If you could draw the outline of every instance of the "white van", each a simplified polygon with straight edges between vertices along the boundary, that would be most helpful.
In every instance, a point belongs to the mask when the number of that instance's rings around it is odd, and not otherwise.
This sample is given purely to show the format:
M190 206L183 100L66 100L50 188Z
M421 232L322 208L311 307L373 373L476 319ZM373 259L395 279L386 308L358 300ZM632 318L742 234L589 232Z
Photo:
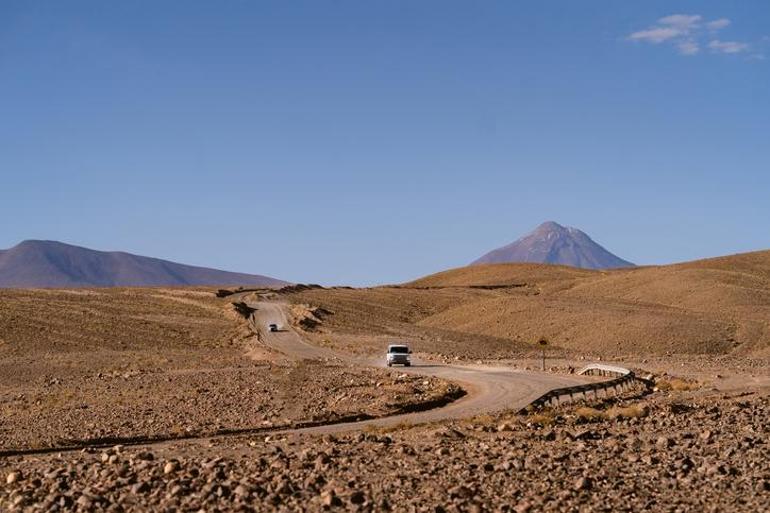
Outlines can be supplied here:
M401 344L394 344L388 346L386 357L387 366L390 367L394 364L401 364L405 366L411 366L410 356L412 352L407 345Z

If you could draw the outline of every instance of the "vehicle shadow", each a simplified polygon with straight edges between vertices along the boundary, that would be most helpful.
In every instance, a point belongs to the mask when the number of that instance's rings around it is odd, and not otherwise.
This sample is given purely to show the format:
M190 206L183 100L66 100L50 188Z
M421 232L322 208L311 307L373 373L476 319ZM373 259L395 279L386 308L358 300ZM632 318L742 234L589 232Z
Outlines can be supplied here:
M418 364L412 363L412 366L394 365L390 368L397 368L397 367L406 369L423 368L430 368L445 367L445 365L439 364L425 363L427 364Z

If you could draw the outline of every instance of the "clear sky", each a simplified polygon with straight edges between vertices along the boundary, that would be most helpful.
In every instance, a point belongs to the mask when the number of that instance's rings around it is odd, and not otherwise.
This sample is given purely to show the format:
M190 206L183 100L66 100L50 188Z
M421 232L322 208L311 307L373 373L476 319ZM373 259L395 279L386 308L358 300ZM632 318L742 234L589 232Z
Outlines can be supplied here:
M770 3L766 0L720 1L396 1L148 1L108 2L3 0L0 4L0 247L7 248L24 239L53 239L99 249L122 250L193 264L269 275L293 281L359 285L402 281L465 263L550 219L582 229L618 256L645 265L770 248Z

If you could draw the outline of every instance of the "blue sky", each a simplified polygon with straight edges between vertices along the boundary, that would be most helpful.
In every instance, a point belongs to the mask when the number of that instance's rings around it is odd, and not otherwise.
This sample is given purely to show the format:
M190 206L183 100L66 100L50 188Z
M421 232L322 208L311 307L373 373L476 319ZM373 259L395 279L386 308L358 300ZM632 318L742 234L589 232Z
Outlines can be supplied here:
M645 265L770 248L770 5L767 1L586 1L500 2L318 0L303 2L103 2L6 0L0 4L0 247L9 247L26 238L54 239L100 249L117 249L194 264L270 275L289 280L354 285L396 282L466 263L550 219L581 228L620 257Z

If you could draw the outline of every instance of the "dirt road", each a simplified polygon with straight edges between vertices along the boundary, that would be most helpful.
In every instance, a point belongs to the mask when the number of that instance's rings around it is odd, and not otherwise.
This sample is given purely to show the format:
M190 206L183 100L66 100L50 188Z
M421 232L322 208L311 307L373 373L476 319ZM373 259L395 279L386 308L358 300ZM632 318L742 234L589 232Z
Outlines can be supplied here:
M420 362L417 358L411 367L402 369L404 373L432 376L454 382L462 386L467 392L466 396L444 407L431 410L359 422L316 427L292 431L319 433L337 432L360 428L368 425L384 427L406 423L414 424L456 418L461 418L508 409L520 409L550 389L586 382L580 378L514 370L506 367L447 365ZM291 327L286 314L286 305L272 302L256 302L249 305L257 310L254 314L255 328L259 330L261 342L290 359L308 359L325 358L338 359L355 365L385 367L384 358L375 360L359 358L338 353L306 343ZM266 328L272 322L282 327L280 332L271 332Z

